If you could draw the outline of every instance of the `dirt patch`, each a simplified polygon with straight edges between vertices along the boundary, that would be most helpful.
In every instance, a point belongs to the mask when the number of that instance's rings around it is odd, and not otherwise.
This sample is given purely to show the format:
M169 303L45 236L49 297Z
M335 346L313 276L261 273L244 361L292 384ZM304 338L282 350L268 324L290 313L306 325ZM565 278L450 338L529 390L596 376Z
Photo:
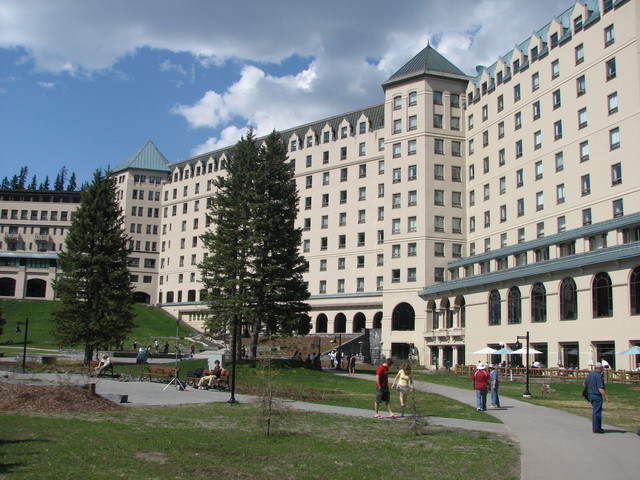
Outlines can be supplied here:
M95 395L90 395L88 391L78 386L60 386L25 384L0 381L0 410L5 411L38 412L100 412L118 410L125 408L105 398Z

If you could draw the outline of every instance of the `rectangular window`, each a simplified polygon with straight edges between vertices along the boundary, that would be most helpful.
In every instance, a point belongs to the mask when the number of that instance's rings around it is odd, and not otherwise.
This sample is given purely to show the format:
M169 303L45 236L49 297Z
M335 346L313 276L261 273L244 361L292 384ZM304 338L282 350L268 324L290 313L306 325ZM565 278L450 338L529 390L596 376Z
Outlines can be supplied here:
M498 162L499 166L501 166L505 165L506 161L506 153L505 149L500 149L498 153Z
M340 152L340 160L346 160L347 156L347 148L346 146L342 146Z
M520 84L518 84L514 86L514 102L518 102L521 98L521 93Z
M499 182L499 191L500 195L502 195L506 193L506 177L500 177Z
M591 225L592 221L592 216L590 207L582 211L582 216L583 226Z
M499 139L503 138L505 134L505 130L504 121L498 123L498 137Z
M452 233L458 234L462 233L462 218L457 217L453 217L452 220Z
M608 96L608 112L610 115L616 113L618 110L618 99L617 92L614 92Z
M557 198L557 204L561 204L565 202L565 191L564 184L560 184L556 186Z
M408 168L407 177L408 175L408 180L416 180L417 178L417 165L409 165Z
M619 128L615 128L611 130L610 130L609 134L610 144L610 149L612 150L616 149L620 147L620 135Z
M365 156L366 154L366 144L365 142L361 142L360 144L359 142L359 156Z
M395 119L393 122L393 132L394 134L401 133L402 129L402 120L400 119Z
M452 150L451 152L452 156L458 157L461 156L461 142L457 141L452 141L452 142L451 146Z
M517 188L522 187L524 183L523 171L524 170L520 169L516 171L516 184Z
M417 104L417 92L413 91L415 92L410 92L408 96L408 104L409 106L413 106Z
M583 25L583 23L582 14L574 19L574 32L577 32L582 29Z
M408 232L412 233L417 231L417 217L413 216L409 216L411 217L408 217Z
M437 138L435 139L434 140L434 153L437 154L444 154L444 139L441 139Z
M443 103L443 92L441 91L434 91L433 94L434 104L437 105L442 105Z
M393 158L399 158L401 155L401 144L399 143L394 143L392 148Z
M436 232L444 232L444 227L445 229L444 222L444 216L435 216L434 221L434 228Z
M556 172L562 171L564 168L563 152L557 152L555 155L555 164Z
M434 193L434 204L440 206L444 206L444 191L442 190L435 190ZM393 194L396 195L400 195L398 194Z
M561 119L559 120L554 123L554 139L557 140L561 139L563 134L562 123Z
M544 209L544 193L542 192L537 192L536 195L536 211L540 211Z
M540 149L542 146L542 136L541 131L536 131L534 134L534 149Z
M488 107L489 106L485 105L482 108L482 120L485 121L488 119Z
M413 139L408 141L408 155L415 155L417 151L417 140Z
M587 113L587 108L583 108L578 111L579 129L585 128L588 124Z
M506 205L501 205L500 208L500 222L506 222L507 220L507 212Z
M395 96L393 100L394 110L397 110L402 108L402 100L401 96Z
M451 117L451 130L459 131L460 129L460 117Z
M522 126L522 121L521 112L518 112L514 114L514 129L517 130L521 128Z
M583 196L591 194L590 189L590 176L588 173L587 175L583 175L581 178L581 192Z
M409 117L408 130L416 130L418 126L417 117L418 116L414 115Z
M455 182L460 182L462 181L461 174L462 169L458 166L452 166L451 169L452 177L452 181Z
M612 202L613 208L613 216L615 217L619 217L624 215L623 203L623 199L617 199Z
M622 183L622 176L621 163L618 163L611 166L611 176L612 186L614 185L618 185Z
M538 180L542 179L543 177L543 166L542 161L538 161L534 163L535 169L535 179Z
M554 60L551 65L552 69L552 79L554 79L558 77L560 73L559 60Z
M385 147L385 139L383 138L379 138L378 141L378 150L380 151L384 151Z
M589 143L588 141L584 141L579 144L580 162L588 161L589 159Z
M452 206L458 208L459 208L463 205L461 205L462 194L461 192L452 192ZM417 195L416 191L412 191L408 194L414 193L416 199L414 204L413 205L417 204ZM408 206L412 206L411 203L411 196L410 198L410 205Z
M444 165L439 164L435 164L434 167L434 178L437 180L444 180Z
M474 128L474 119L473 114L472 114L468 116L468 129L471 130Z
M517 216L519 217L524 215L525 214L525 210L524 199L523 200L522 198L517 200Z
M434 128L438 128L439 129L443 128L443 116L439 114L434 114L433 119L433 124Z
M499 95L497 99L497 111L500 112L504 109L504 99L503 95Z
M362 134L366 133L367 131L367 123L365 122L360 122L359 125L359 133Z
M516 158L518 158L522 157L523 153L523 145L521 140L517 140L515 144L515 148Z
M584 48L583 44L581 44L575 47L575 60L576 66L584 61Z
M553 108L554 110L560 107L561 105L561 93L560 89L556 90L552 93L553 104Z
M557 218L557 227L558 233L564 232L566 229L566 218L565 216L561 216Z
M540 73L536 72L532 75L532 91L534 91L538 89L539 87L539 74Z
M615 57L606 62L606 79L607 81L612 79L616 77L616 62Z
M615 43L615 41L614 24L610 25L604 29L604 38L605 48Z
M586 92L586 77L583 75L576 79L576 83L577 95L578 96L584 95Z

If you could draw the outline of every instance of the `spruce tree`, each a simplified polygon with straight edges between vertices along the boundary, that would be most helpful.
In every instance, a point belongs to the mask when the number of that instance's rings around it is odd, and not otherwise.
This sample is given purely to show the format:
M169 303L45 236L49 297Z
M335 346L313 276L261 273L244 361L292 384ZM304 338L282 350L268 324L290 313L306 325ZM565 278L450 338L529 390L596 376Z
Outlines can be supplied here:
M30 183L27 188L27 190L31 190L33 191L37 190L37 180L36 175L33 175L32 179Z
M50 189L50 180L48 174L45 178L44 182L42 182L39 186L38 190L43 191L49 191Z
M84 345L85 363L90 361L96 348L120 343L134 327L132 305L132 291L127 263L129 253L127 236L123 228L123 218L115 198L115 182L99 169L94 175L93 181L82 194L81 203L72 219L72 223L66 238L66 249L60 252L58 263L61 273L53 284L61 303L53 315L54 323L53 334L60 342L71 345Z
M77 187L76 182L76 175L73 171L69 179L69 181L67 187L67 191L75 191Z
M63 166L58 173L54 182L53 190L56 191L60 191L64 190L64 186L66 181L67 171L67 170L66 166Z
M200 264L203 282L212 315L206 325L211 331L227 327L234 318L239 319L252 336L252 356L257 354L258 335L262 332L277 334L309 333L309 321L306 313L310 307L304 302L309 296L302 278L304 259L299 252L301 231L294 226L299 201L281 137L275 131L266 138L263 146L259 147L251 130L231 150L226 168L226 176L217 178L214 183L216 188L208 215L212 228L201 237L210 255Z

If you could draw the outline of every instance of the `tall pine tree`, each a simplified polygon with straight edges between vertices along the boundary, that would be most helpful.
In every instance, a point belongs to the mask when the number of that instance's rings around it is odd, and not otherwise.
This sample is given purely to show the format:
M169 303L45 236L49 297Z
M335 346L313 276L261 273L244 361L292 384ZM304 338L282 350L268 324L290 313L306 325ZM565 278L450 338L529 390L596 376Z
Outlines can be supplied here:
M279 134L274 132L266 138L263 146L259 147L251 130L232 149L226 167L226 176L217 178L214 183L216 188L208 215L212 228L201 237L210 254L200 265L207 300L212 312L206 326L213 331L228 327L234 317L242 322L252 336L252 356L257 354L258 337L260 333L278 334L309 333L307 290L302 278L304 259L300 254L301 230L294 227L299 199L287 159L285 146Z
M127 263L129 253L127 236L123 228L123 218L115 198L115 182L99 169L94 175L93 181L83 193L81 203L74 216L66 240L66 249L60 252L58 263L61 273L53 285L61 302L60 306L54 313L54 335L60 342L71 345L84 345L86 363L90 361L96 347L114 345L125 339L134 326L132 304L132 291Z

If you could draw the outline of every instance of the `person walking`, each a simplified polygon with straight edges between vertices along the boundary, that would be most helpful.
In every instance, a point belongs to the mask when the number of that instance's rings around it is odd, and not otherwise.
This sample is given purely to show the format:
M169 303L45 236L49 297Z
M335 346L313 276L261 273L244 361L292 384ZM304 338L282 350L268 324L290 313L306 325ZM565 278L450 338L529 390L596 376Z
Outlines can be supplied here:
M594 366L594 371L588 374L583 383L583 385L587 388L588 400L592 405L592 429L593 433L601 434L605 433L602 427L603 396L605 397L607 402L609 402L610 398L606 392L605 385L602 373L603 369L602 363L598 362Z
M414 391L414 387L412 375L412 368L409 362L403 364L402 368L398 372L393 383L392 388L396 388L399 394L401 406L401 417L404 417L407 396L409 391Z
M389 413L389 418L396 418L391 408L390 401L390 394L388 384L388 369L393 364L393 360L391 358L387 358L384 363L380 365L376 371L376 399L374 404L375 418L381 418L379 411L380 403L385 402Z
M351 354L351 357L349 358L348 365L348 371L350 375L356 374L355 373L356 362L356 358L355 354Z
M482 363L478 363L476 369L472 375L472 384L476 394L477 411L482 411L486 410L487 389L490 381L490 377L486 370L486 365Z
M491 399L491 405L495 408L500 408L500 402L498 390L499 386L499 372L497 367L493 365L490 375Z

